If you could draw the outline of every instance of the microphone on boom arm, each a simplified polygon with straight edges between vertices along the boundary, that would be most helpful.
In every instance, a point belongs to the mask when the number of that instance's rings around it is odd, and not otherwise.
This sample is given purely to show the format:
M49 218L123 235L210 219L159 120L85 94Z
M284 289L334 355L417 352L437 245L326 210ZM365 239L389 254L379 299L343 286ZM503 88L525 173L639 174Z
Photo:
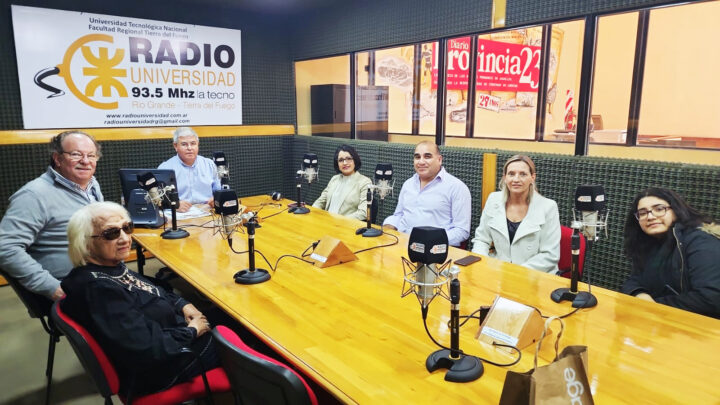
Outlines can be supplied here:
M255 284L270 280L270 274L266 269L255 268L255 249L254 244L255 230L260 227L257 221L257 217L255 212L240 213L237 195L233 190L228 189L226 190L216 190L213 194L215 209L215 214L219 216L219 219L215 221L217 227L223 238L228 240L228 243L232 251L232 234L241 226L247 226L249 267L234 274L233 278L237 284Z
M161 233L162 238L167 239L180 239L190 236L186 230L177 228L177 220L176 211L179 204L179 197L177 191L173 185L165 185L156 179L152 172L148 171L137 174L137 179L141 186L147 193L146 200L160 209L167 208L171 209L171 220L172 228L166 230Z
M403 262L404 278L402 297L412 294L416 295L421 306L423 320L426 324L429 303L438 295L451 302L451 318L450 322L451 342L450 349L443 348L430 354L426 361L426 367L429 372L442 368L448 369L444 379L453 382L467 382L475 380L481 376L484 370L481 361L476 357L463 354L459 348L459 314L460 292L459 270L455 265L449 271L445 270L451 261L446 261L449 245L446 231L442 228L426 227L414 227L411 232L408 244L408 253L409 259L402 258ZM449 283L450 296L442 289ZM440 267L436 265L446 262ZM425 329L429 332L425 323Z
M394 184L392 180L393 170L391 163L380 163L376 166L374 178L374 183L369 186L367 192L367 210L366 227L360 228L356 230L356 234L362 234L363 237L376 237L382 235L382 230L378 229L372 228L372 216L373 211L377 212L381 209L374 203L373 194L377 193L381 203L388 194L392 193Z
M230 189L229 180L229 168L227 163L226 158L224 153L220 151L216 152L213 152L213 160L217 167L217 173L220 180L222 189Z
M290 204L288 212L295 214L308 214L310 211L302 197L302 186L303 178L309 185L318 177L318 159L316 154L312 153L305 153L301 165L301 169L297 171L296 176L297 202L298 203Z
M572 229L571 246L572 259L571 266L571 288L560 288L553 291L550 298L555 302L572 301L572 306L576 308L588 308L597 305L597 298L588 291L578 292L580 244L580 232L587 238L586 260L589 255L592 244L600 238L601 233L603 229L607 238L607 227L608 211L606 207L605 189L600 185L581 185L576 188L574 201Z

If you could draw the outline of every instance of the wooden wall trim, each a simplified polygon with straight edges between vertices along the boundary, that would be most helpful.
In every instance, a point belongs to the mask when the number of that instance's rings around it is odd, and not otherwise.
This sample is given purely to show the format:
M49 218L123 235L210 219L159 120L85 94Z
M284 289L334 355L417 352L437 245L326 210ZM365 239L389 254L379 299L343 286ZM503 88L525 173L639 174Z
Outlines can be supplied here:
M200 137L220 137L251 136L278 136L295 135L295 125L244 125L242 126L199 126L193 127ZM108 128L78 129L93 136L99 141L139 140L146 139L170 139L176 127L144 127L142 128ZM45 143L49 142L50 138L67 129L44 129L42 130L10 130L0 131L0 145L29 144Z

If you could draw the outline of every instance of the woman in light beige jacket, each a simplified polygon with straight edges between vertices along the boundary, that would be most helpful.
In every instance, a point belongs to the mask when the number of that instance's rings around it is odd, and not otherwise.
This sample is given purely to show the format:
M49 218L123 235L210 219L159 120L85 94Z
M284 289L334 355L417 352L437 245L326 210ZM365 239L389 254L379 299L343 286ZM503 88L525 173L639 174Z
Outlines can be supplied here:
M334 161L334 167L337 174L333 176L319 198L313 203L313 207L320 208L328 211L360 220L365 221L367 214L367 189L371 184L371 180L358 172L361 166L361 160L355 149L351 146L344 144L336 149Z

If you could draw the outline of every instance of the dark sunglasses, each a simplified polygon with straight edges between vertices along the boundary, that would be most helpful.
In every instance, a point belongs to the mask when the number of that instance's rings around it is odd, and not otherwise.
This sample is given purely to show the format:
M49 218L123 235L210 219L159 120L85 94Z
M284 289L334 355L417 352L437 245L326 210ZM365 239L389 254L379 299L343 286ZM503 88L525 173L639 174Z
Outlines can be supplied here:
M92 235L93 238L101 237L106 240L111 241L117 239L120 235L121 230L126 234L132 234L134 230L134 225L132 221L128 223L124 224L121 228L115 227L107 229L101 232L100 235Z

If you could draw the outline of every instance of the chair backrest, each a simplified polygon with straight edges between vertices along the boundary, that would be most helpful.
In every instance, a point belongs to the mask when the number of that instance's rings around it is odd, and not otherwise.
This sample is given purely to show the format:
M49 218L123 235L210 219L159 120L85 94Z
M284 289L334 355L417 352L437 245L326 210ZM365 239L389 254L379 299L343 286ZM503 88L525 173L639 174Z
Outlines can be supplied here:
M573 233L573 229L569 227L561 225L560 257L558 264L559 274L564 277L569 278L571 277L572 252L571 251L571 238ZM586 245L586 240L583 234L580 232L580 250L578 270L580 278L582 276Z
M30 317L43 319L45 317L49 317L50 313L50 308L52 304L51 300L41 295L31 292L24 287L14 278L6 273L4 270L0 269L0 273L8 282L27 309Z
M52 305L51 318L56 326L67 338L84 368L90 375L100 393L103 397L107 398L118 393L119 387L119 378L111 362L98 343L90 334L86 329L62 311L62 304L64 300L59 300Z
M243 404L304 405L317 405L317 397L305 380L296 372L283 363L257 352L248 346L229 328L219 325L212 331L218 354L225 369L231 384L237 395L241 397Z

